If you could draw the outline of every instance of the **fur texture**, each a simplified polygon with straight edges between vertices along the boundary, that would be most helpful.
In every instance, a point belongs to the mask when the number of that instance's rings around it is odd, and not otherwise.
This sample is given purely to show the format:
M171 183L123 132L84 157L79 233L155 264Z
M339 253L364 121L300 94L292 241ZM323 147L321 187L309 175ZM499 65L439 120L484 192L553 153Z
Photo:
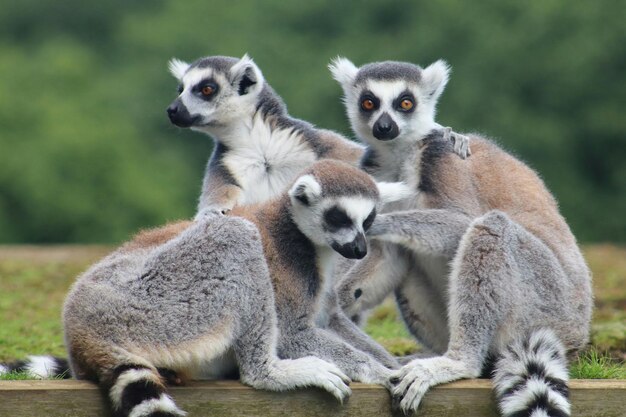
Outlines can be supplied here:
M412 197L387 206L367 233L382 246L348 272L339 289L340 302L349 315L377 305L390 291L394 292L402 315L413 335L432 352L432 357L414 359L392 377L394 404L406 412L416 410L426 390L433 385L479 375L489 356L497 356L511 342L539 328L550 328L568 351L578 349L588 342L592 302L589 271L573 236L558 210L557 204L538 176L529 168L486 139L471 135L472 157L465 160L457 157L450 141L444 139L441 129L424 134L437 125L434 121L436 102L447 81L447 67L440 61L422 70L418 81L414 77L365 77L343 62L334 78L342 80L348 114L355 132L368 147L361 165L378 180L404 181L415 191ZM398 132L395 138L377 137L375 124L385 111L397 122ZM401 97L409 97L417 104L412 114L393 109ZM377 99L378 110L362 114L364 92L369 100ZM388 68L386 74L399 74L404 66L390 62L377 65ZM566 407L560 402L560 410L566 412Z

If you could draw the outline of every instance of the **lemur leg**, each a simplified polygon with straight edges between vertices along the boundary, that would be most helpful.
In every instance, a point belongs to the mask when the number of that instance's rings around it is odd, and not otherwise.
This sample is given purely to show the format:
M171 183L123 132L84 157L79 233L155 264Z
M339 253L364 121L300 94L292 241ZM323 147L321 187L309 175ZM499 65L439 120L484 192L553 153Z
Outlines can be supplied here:
M423 356L432 356L443 353L447 349L449 338L446 307L446 301L440 291L434 288L432 283L427 280L424 273L420 270L418 260L412 269L413 269L394 291L396 302L402 318L410 332L426 350L418 353Z
M391 369L395 369L399 368L399 363L391 354L369 336L360 328L346 316L337 303L336 297L334 294L331 301L330 321L327 327L342 338L342 339L356 348L370 355L385 366Z
M299 358L310 355L318 357L333 363L354 381L377 384L388 386L388 381L392 371L384 366L369 355L357 349L343 340L336 334L328 330L315 327L307 323L305 317L292 323L289 328L281 328L279 344L279 356L285 358Z
M442 256L452 258L455 254L461 238L472 220L466 215L452 210L440 209L427 209L425 210L411 210L378 215L367 234L369 238L399 244L419 254Z
M370 241L370 249L364 259L355 263L344 275L339 278L336 288L339 303L344 312L350 317L380 304L397 286L405 276L408 266L403 255L404 249L396 246L376 241Z
M392 390L394 404L406 412L416 411L426 390L435 385L460 379L479 376L484 360L505 320L509 319L515 306L528 290L524 285L524 280L532 279L532 275L545 272L558 273L559 267L555 258L537 238L512 221L502 212L492 211L474 221L463 237L457 254L454 259L449 286L450 298L448 308L450 340L447 352L441 356L413 361L395 373L391 380L392 384L396 384ZM542 255L530 263L525 258L527 247ZM512 323L513 327L518 324L517 332L524 332L523 323Z

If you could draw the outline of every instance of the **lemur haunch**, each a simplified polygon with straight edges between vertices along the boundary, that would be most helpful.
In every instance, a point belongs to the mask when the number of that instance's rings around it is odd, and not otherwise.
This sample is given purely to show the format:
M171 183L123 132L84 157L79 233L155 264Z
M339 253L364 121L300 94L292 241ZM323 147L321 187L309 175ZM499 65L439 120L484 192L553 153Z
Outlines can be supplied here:
M300 171L309 166L315 161L323 158L340 160L357 166L363 154L363 147L332 131L319 129L308 123L291 117L282 100L265 80L258 66L247 55L240 59L220 56L201 58L190 65L174 58L170 63L170 71L180 81L179 95L166 110L171 122L180 127L186 127L209 134L215 140L215 147L206 169L197 215L201 216L204 209L228 210L235 206L263 202L282 193ZM458 154L464 157L469 153L467 137L453 133L449 129L445 132L455 144Z
M364 232L374 222L376 204L406 196L406 188L398 184L376 183L361 170L337 161L320 161L300 176L288 192L273 201L252 207L236 208L230 216L207 213L197 222L180 222L142 233L85 272L72 287L64 306L63 319L72 372L76 378L96 381L108 394L117 414L124 416L178 416L183 414L166 393L159 369L167 369L162 376L174 375L178 378L208 373L219 378L228 368L229 359L234 356L243 382L257 388L281 391L304 386L319 386L341 399L349 395L348 378L368 382L386 383L391 372L372 357L333 332L321 328L315 323L322 315L324 297L333 292L332 265L336 256L332 248L347 258L361 258L367 253ZM353 324L357 340L368 338ZM333 315L339 318L342 314L337 305Z
M387 207L385 211L404 210L378 216L368 234L383 246L354 267L339 289L340 302L349 315L378 304L389 292L394 291L402 316L414 336L435 353L434 357L413 360L394 374L392 392L395 404L406 412L416 410L428 387L453 380L479 376L489 357L496 357L495 388L500 408L504 416L531 415L567 416L570 408L567 396L567 373L564 351L582 348L588 341L592 302L590 273L573 235L558 210L557 203L535 172L488 140L471 135L472 157L465 160L456 157L450 144L438 139L434 117L436 103L446 84L449 70L442 60L424 69L408 63L388 62L368 64L358 68L346 59L337 59L331 66L332 73L344 89L347 111L353 129L367 147L363 168L378 180L407 182L415 192L410 198Z

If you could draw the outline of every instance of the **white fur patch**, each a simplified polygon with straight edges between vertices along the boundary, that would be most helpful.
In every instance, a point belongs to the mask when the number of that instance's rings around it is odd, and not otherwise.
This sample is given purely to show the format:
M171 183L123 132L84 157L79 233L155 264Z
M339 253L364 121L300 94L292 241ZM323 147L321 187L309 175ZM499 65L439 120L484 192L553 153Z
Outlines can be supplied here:
M181 80L188 69L190 65L183 61L176 58L172 58L168 64L168 68L170 72L176 79Z
M410 197L414 195L414 190L406 184L401 182L377 182L377 187L379 191L380 197L382 203L389 203L405 199Z
M25 367L26 372L34 377L44 379L53 377L55 373L54 372L56 362L53 357L49 356L29 356L27 365Z
M341 370L334 365L321 359L309 356L297 359L278 360L271 364L271 377L260 381L247 381L244 376L241 382L251 385L256 388L277 391L282 391L305 387L319 387L329 392L334 396L341 401L352 393L347 384L350 380Z
M297 199L297 197L304 197L310 202L314 202L321 196L322 190L320 185L317 181L314 176L310 175L306 175L299 177L289 191L289 194L293 201Z
M316 155L307 143L292 129L273 129L264 122L260 114L253 119L249 130L224 140L225 144L231 148L222 161L244 191L243 200L237 204L252 204L265 201L283 193L304 167L310 166L316 159Z
M422 79L419 83L425 87L427 93L434 99L438 99L447 84L449 79L450 69L449 65L443 60L438 60L424 69L422 75Z
M354 80L358 72L358 68L349 60L347 58L338 56L332 60L328 67L332 74L333 78L337 81L343 86L345 85L349 87L348 85L354 82Z
M163 394L157 399L153 399L141 402L140 404L134 407L128 417L139 417L146 416L158 411L175 414L181 416L187 415L186 413L179 409L168 395Z
M3 365L0 364L0 375L1 375L5 374L9 372L7 367Z
M115 407L119 408L124 388L131 383L143 380L147 380L156 382L160 381L152 370L141 368L143 369L131 369L124 372L119 376L110 390L109 395Z

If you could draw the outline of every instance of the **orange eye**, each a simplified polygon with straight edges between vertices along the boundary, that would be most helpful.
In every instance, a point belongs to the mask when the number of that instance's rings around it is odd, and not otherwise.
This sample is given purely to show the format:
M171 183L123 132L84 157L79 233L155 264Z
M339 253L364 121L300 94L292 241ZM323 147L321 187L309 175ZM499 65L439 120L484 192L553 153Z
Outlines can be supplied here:
M201 93L205 96L209 96L213 94L215 90L212 86L208 85L207 85L202 88Z
M414 105L413 101L409 99L403 99L400 104L400 106L403 110L407 111L412 109Z
M362 101L361 106L364 110L370 111L374 109L375 105L373 101L370 99L366 99Z

